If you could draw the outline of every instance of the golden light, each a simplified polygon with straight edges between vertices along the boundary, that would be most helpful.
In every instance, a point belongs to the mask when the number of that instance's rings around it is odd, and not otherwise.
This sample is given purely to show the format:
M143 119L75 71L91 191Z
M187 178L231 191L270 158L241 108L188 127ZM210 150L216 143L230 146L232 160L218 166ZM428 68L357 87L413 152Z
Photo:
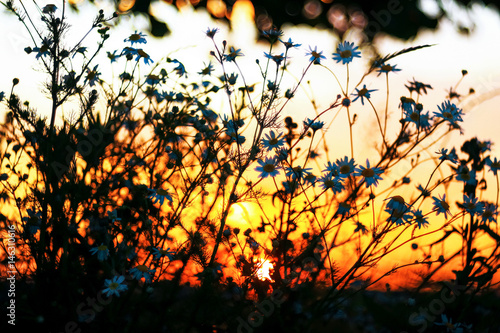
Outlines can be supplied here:
M83 0L69 0L69 4L73 6L75 6L81 3Z
M218 18L223 18L226 14L226 8L227 10L225 3L221 0L208 0L206 6L206 7L209 12L209 13Z
M247 22L253 22L255 16L255 12L254 7L251 1L247 0L238 0L234 5L231 14L231 20L233 23L237 23L242 21Z
M257 268L256 275L259 280L263 281L268 280L272 282L274 282L270 275L270 270L274 267L272 263L267 259L260 258L256 264Z
M120 13L124 13L129 11L134 6L136 1L134 0L121 0L118 5L118 10Z

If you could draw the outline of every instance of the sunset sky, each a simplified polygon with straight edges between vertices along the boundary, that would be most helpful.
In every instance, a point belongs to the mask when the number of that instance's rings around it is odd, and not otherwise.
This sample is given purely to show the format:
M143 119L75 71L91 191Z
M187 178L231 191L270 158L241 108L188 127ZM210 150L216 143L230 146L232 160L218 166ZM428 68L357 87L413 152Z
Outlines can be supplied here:
M461 70L466 69L469 73L458 88L458 92L466 95L471 87L477 92L461 104L466 114L463 125L464 135L455 132L438 146L443 148L459 147L465 140L476 136L481 140L493 141L492 155L500 158L500 133L498 129L500 122L500 67L498 61L500 50L500 19L498 13L475 5L469 15L457 10L455 14L458 20L469 20L475 23L475 28L469 36L459 34L450 22L442 21L437 32L422 31L413 41L401 41L383 36L376 38L375 43L382 54L389 54L411 46L430 44L434 46L399 56L389 63L403 70L390 76L390 110L397 116L400 96L408 94L404 84L413 79L432 85L434 89L421 100L426 110L437 111L436 106L445 100L447 91L461 78ZM156 2L152 10L157 17L167 22L172 32L170 36L160 39L148 37L148 43L141 46L155 62L167 57L176 58L183 62L188 72L194 74L200 71L210 59L209 53L213 46L212 41L203 34L209 28L217 27L221 31L215 38L220 42L225 38L230 45L240 48L245 56L238 60L248 82L259 81L255 58L263 59L263 52L269 50L266 44L256 42L257 31L252 23L252 7L239 0L232 15L233 31L222 23L213 20L204 9L195 11L188 6L179 11L164 3ZM21 80L16 90L22 99L37 107L40 113L49 116L50 103L40 91L45 77L38 66L34 54L29 55L22 50L28 46L34 47L26 30L13 15L7 15L2 7L0 43L3 50L0 54L2 68L0 78L0 91L10 92L12 79L16 77ZM289 38L303 46L291 53L290 71L298 77L309 62L305 54L309 48L317 46L328 57L323 63L335 72L343 85L346 79L345 67L334 62L331 57L339 41L331 31L302 26L296 27L283 27L285 40ZM285 110L285 115L292 115L299 123L307 117L312 118L316 115L310 105L309 98L314 98L320 111L330 105L340 91L334 78L322 68L312 67L307 77L311 82ZM360 119L354 129L354 157L359 163L376 156L371 142L378 139L372 109L357 102L351 109L352 114L357 113ZM335 118L335 111L325 115L323 119L330 128L325 138L332 149L328 158L334 160L350 154L347 120L343 111ZM121 50L124 45L123 40L136 31L147 32L147 19L139 17L122 17L120 25L111 31L111 37L104 51ZM85 3L81 4L79 14L68 11L67 15L72 28L68 34L68 44L72 44L85 34L99 7ZM385 77L371 74L363 83L370 89L379 89L372 96L372 101L377 108L383 109L385 102ZM367 61L357 59L350 67L350 89L351 93L367 67ZM96 61L105 80L122 72L120 68L111 69L105 51ZM105 13L110 14L115 10L105 0L101 2ZM355 32L346 36L347 40L358 43L360 37ZM91 51L95 44L96 32L89 37L87 44ZM488 196L493 199L497 189L493 185L488 188ZM142 65L141 75L148 75L149 68ZM0 120L4 120L5 108L0 106ZM295 81L291 78L285 84L293 85ZM245 215L244 210L238 210L234 213ZM61 9L61 1L53 1ZM362 54L367 55L368 50L361 49ZM429 1L425 6L432 11ZM63 111L70 111L71 107L66 107ZM402 165L401 173L406 168Z

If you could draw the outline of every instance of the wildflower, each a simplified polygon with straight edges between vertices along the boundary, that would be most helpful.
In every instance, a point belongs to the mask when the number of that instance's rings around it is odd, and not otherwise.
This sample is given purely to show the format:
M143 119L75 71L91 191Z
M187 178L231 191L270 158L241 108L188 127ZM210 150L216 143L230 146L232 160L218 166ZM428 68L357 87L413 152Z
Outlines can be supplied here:
M85 79L85 82L89 81L89 84L91 87L95 85L95 82L99 80L99 76L101 73L97 71L98 65L95 65L93 69L94 70L91 70L87 69L87 75Z
M214 70L214 68L211 62L209 62L206 66L204 62L205 67L199 72L197 73L201 75L206 75L210 76L211 74Z
M349 203L344 201L345 202L340 202L337 210L336 214L344 215L349 214L349 213L352 208L350 204Z
M311 168L303 168L299 166L291 168L292 167L287 167L285 168L285 172L286 176L294 180L300 180L304 178L304 177L312 172L309 171L313 169Z
M289 41L284 41L280 39L280 42L283 43L283 44L287 50L291 48L296 48L301 46L301 44L294 44L292 40L291 39L290 37L288 40Z
M486 165L489 167L491 172L493 172L493 173L496 177L497 175L498 170L500 170L500 162L495 156L494 160L490 160L492 159L488 156L485 160Z
M37 52L36 59L46 56L50 54L50 48L53 42L52 39L45 37L42 41L41 47L37 47L33 48L33 51Z
M90 251L93 255L96 254L99 261L103 261L106 260L109 254L109 250L107 246L102 244L100 246L91 248Z
M286 160L288 156L288 149L286 148L280 148L276 150L276 154L277 162L281 162Z
M340 175L340 171L338 165L329 161L328 161L326 165L325 164L326 169L322 170L322 172L327 172L334 177L336 177Z
M148 74L146 77L145 83L151 85L155 85L159 83L160 83L161 80L159 76L154 74ZM161 96L160 93L159 96Z
M356 167L355 162L352 158L349 161L347 156L343 157L345 158L336 161L339 173L338 176L342 178L347 178L350 174L354 172Z
M389 202L385 206L391 209L395 209L401 206L406 207L406 204L404 198L398 195L385 200L389 200Z
M207 28L206 33L205 31L206 36L212 39L213 39L215 35L219 30L218 28L211 28L213 29Z
M483 213L484 209L484 205L482 202L478 202L478 198L476 197L472 197L464 194L463 199L464 197L464 201L462 206L469 214L473 215L477 214L479 215Z
M446 201L446 194L445 194L441 197L432 197L434 200L434 205L436 213L436 215L438 215L442 212L445 216L446 219L449 212L451 214L449 210L450 206L449 205Z
M125 55L127 59L127 60L131 60L133 57L133 56L138 54L137 49L130 47L124 47L120 55L120 56Z
M247 139L243 136L237 133L237 127L233 126L230 126L226 129L225 133L229 136L231 141L234 141L240 144L244 143L246 140Z
M231 74L229 77L226 73L226 75L222 77L222 81L224 81L224 77L230 85L234 85L236 83L238 76L239 75L235 73L231 73Z
M174 70L179 77L183 77L181 76L186 75L186 71L184 65L180 62L177 60L176 59L172 60L173 63L177 63L177 67L174 68Z
M297 190L299 185L297 181L293 180L287 180L282 182L284 189L285 193L290 194L295 193Z
M359 222L356 222L356 227L354 231L355 233L359 231L363 234L367 234L368 232L368 231L365 225Z
M342 60L342 64L346 64L350 63L353 59L355 57L360 57L361 52L357 51L358 47L354 47L354 43L349 43L351 42L344 41L343 43L339 43L337 47L336 53L333 53L333 60L334 60L338 63Z
M379 74L377 75L380 75L380 73L384 73L388 74L390 72L394 72L401 71L401 69L396 68L396 65L392 66L389 64L388 64L383 63L378 65L379 68L378 71Z
M148 190L151 194L147 197L151 199L153 204L159 202L161 207L163 204L165 199L169 200L171 202L173 201L172 197L168 192L167 190L160 189L156 190L152 189L148 189Z
M335 178L328 174L319 179L320 184L324 191L326 191L330 188L332 190L334 194L342 192L343 189L344 191L344 186L341 181Z
M364 98L370 99L371 95L369 94L372 92L377 91L377 89L368 90L366 87L366 84L364 84L362 89L360 90L359 91L356 87L356 93L350 94L356 96L352 101L353 102L354 102L359 98L361 98L361 102L363 106L364 104Z
M469 185L473 185L477 183L476 176L476 170L473 169L469 171L468 167L466 166L459 166L457 170L456 180L462 181L467 184Z
M116 55L117 50L114 50L113 53L109 53L111 52L107 51L107 56L110 60L111 63L116 62L116 59L120 57L120 55Z
M274 61L277 65L278 67L285 58L283 53L282 53L279 55L273 55L269 53L265 52L264 53L265 57L269 59Z
M137 49L136 51L137 56L135 60L135 61L139 61L141 57L142 58L143 58L144 63L147 65L151 63L153 63L153 61L148 54L141 49Z
M452 324L452 322L451 317L449 320L445 314L441 314L441 323L437 322L433 323L439 326L443 326L446 327L446 332L456 332L457 327L458 329L458 324Z
M47 14L53 14L57 9L57 7L53 4L48 4L42 8L42 13Z
M405 86L409 91L411 94L414 90L415 91L420 95L422 90L424 94L427 94L427 88L432 89L433 89L430 85L417 81L414 79L413 78L413 82L409 81L410 86L405 85Z
M153 250L153 254L155 259L159 259L166 256L167 258L168 256L169 260L173 260L175 252L171 251L170 250L169 252L170 248L168 248L165 250L154 247Z
M458 108L457 107L457 106L449 101L446 101L441 104L441 106L438 105L438 108L439 112L434 112L434 115L439 118L443 118L441 119L446 120L452 125L457 126L457 122L462 121L461 114L462 116L462 110Z
M422 108L423 108L421 104L417 104L411 99L412 102L408 103L406 98L402 99L402 107L404 111L405 117L403 121L415 123L418 128L426 130L430 127L430 121L429 113L422 113Z
M313 62L316 64L320 64L320 60L322 59L326 59L326 58L323 54L322 56L322 51L317 52L317 48L315 45L314 50L309 45L309 52L306 53L306 56L310 56L310 57L309 61Z
M303 121L304 125L306 128L310 128L315 132L323 127L325 123L322 121L314 121L308 118L307 117L305 121Z
M235 49L234 47L230 47L230 53L226 55L224 55L224 59L227 61L235 61L235 58L239 56L243 56L243 55L240 51L242 50L240 49Z
M135 279L140 280L145 277L145 283L150 283L151 281L151 275L155 273L157 269L150 269L145 265L137 265L137 266L130 270L130 273Z
M274 177L278 175L280 167L276 165L278 163L277 162L275 158L270 158L266 157L264 161L260 159L256 162L260 165L255 168L255 170L261 172L260 177L265 178L268 176Z
M496 217L498 213L497 210L497 206L494 204L490 203L486 203L484 206L484 209L481 215L481 222L496 222Z
M390 215L386 222L392 222L397 224L395 225L400 225L410 221L412 216L402 197L397 196L392 198L391 198L389 202L386 206L385 212L389 213Z
M77 53L79 53L83 55L84 57L85 55L86 50L87 52L87 47L80 47L74 52L76 53L74 53L72 58L74 58Z
M132 76L131 77L130 73L124 72L119 75L120 80L127 81L131 80Z
M147 39L143 38L147 36L141 32L139 32L135 31L135 32L128 37L129 38L124 39L124 42L130 42L132 46L133 45L137 43L140 44L145 44L147 43Z
M307 185L308 184L309 184L313 186L315 185L316 179L317 177L311 173L305 174L303 178Z
M271 29L263 31L264 38L265 37L269 40L271 44L274 44L279 38L279 37L283 36L283 32L282 30L274 29Z
M284 144L284 140L283 133L279 133L279 134L280 135L276 136L275 132L271 130L270 134L265 134L263 139L261 141L263 146L269 151L275 148L277 149L282 147Z
M277 90L277 87L273 81L269 80L268 81L267 88L271 91Z
M427 113L420 113L419 121L420 122L416 125L420 128L424 130L425 130L429 129L431 125L430 123L430 119L429 112L425 112Z
M128 289L127 285L121 283L125 280L124 276L114 276L111 280L107 279L105 281L105 288L103 291L108 297L112 295L120 296L120 292L124 291Z
M367 164L366 168L362 166L357 167L355 170L355 176L363 176L365 181L366 181L366 187L373 185L377 186L378 184L378 180L382 180L381 176L379 175L383 173L383 170L377 167L375 167L371 168L368 159L367 160Z
M414 99L403 96L400 99L401 103L400 105L403 110L407 112L405 113L411 113L415 109L416 103Z
M427 229L429 222L428 224L427 217L425 217L420 209L416 209L418 210L414 210L413 213L414 217L419 229L422 227L426 227Z
M455 148L453 148L448 154L448 150L443 148L439 151L435 153L442 155L439 158L440 160L445 161L447 160L455 164L458 163L458 156L457 156Z

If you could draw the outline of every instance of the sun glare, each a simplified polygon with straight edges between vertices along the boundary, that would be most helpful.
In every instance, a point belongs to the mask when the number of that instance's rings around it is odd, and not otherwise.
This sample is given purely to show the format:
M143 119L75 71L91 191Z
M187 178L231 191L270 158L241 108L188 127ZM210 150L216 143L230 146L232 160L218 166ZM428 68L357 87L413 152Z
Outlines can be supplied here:
M256 264L257 268L256 275L259 280L263 281L268 280L272 282L274 282L270 275L270 270L274 267L272 263L267 259L260 258Z

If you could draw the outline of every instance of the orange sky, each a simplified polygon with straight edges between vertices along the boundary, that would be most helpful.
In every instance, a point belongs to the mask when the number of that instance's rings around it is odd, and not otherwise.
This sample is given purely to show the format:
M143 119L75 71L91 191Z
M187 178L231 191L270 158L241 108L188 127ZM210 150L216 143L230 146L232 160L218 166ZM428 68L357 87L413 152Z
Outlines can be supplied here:
M390 106L396 115L399 96L407 94L404 84L413 78L431 84L435 89L422 101L425 107L432 112L444 100L447 89L458 81L462 69L467 69L470 73L460 86L465 94L471 86L477 93L463 105L466 115L463 126L465 135L453 134L438 147L458 147L466 139L476 136L481 140L500 142L500 133L495 125L500 123L500 114L496 109L500 100L500 69L496 58L500 52L500 46L497 41L500 30L500 20L497 14L474 5L471 17L476 21L476 30L468 37L458 34L448 21L443 22L436 33L423 32L412 42L402 42L386 37L377 38L376 43L382 53L391 53L410 46L426 44L436 44L435 46L398 57L392 62L404 70L391 76ZM178 12L164 3L158 2L153 9L156 15L169 23L173 35L162 39L148 38L148 44L144 46L153 60L158 61L168 55L182 60L190 74L198 72L208 60L208 54L212 47L211 41L203 34L208 27L220 27L218 40L227 39L229 44L242 49L241 67L248 73L247 82L259 80L254 58L262 58L267 45L254 43L257 33L248 15L249 9L242 1L233 14L233 30L213 20L203 10L193 11L188 5ZM31 105L40 105L39 112L48 115L49 104L40 92L44 77L38 72L33 55L27 55L22 49L30 44L29 36L15 18L2 13L0 43L6 51L0 54L1 64L13 64L3 67L0 79L0 91L10 92L12 78L18 77L21 81L17 88L24 98L30 98ZM285 115L292 115L298 121L315 115L310 106L309 98L313 97L321 110L332 102L332 97L340 92L335 80L321 68L312 68L308 76L312 84L299 93L296 100L285 110ZM303 46L292 54L293 65L289 69L298 76L307 64L306 49L310 46L316 46L328 56L334 51L338 42L331 31L300 27L284 27L285 38L290 37ZM359 120L354 128L354 158L359 162L376 157L371 146L373 136L365 134L373 132L374 120L372 110L359 104L352 106L351 113L359 114ZM347 122L344 112L334 119L334 113L328 113L323 119L330 127L325 139L331 148L329 158L333 161L349 154ZM109 51L123 47L123 39L136 30L146 31L147 23L145 18L122 18L122 23L112 34L109 44ZM95 14L97 8L84 4L78 17L68 13L74 23L69 37L75 40L83 35L91 17ZM252 225L259 213L251 204L238 204L233 210L231 224ZM384 78L372 75L364 81L369 89L380 89L371 96L377 108L382 108L385 103ZM408 246L405 250L390 257L386 267L390 267L401 257L417 260L420 250L412 251ZM366 62L358 61L350 67L351 88L366 69ZM346 79L345 68L335 64L330 60L324 63L335 69L342 84ZM415 184L425 181L432 163L414 175ZM489 186L484 198L495 198L495 186ZM110 70L102 67L103 78L117 73L119 69ZM410 190L399 190L390 195L412 196ZM431 225L439 227L444 221L440 218L431 218ZM359 41L359 36L352 32L346 37L353 42ZM392 180L380 185L377 192L390 187ZM403 175L408 166L403 163L396 169ZM498 144L493 146L492 155L500 157ZM380 211L384 198L376 200L376 207ZM458 212L458 208L452 204L452 212ZM106 62L104 52L99 61ZM494 185L494 180L489 172L490 183ZM443 172L449 172L449 167L442 167ZM430 148L429 155L438 149ZM65 111L71 111L71 107L65 107ZM214 100L222 106L224 102ZM148 69L144 68L144 76Z

